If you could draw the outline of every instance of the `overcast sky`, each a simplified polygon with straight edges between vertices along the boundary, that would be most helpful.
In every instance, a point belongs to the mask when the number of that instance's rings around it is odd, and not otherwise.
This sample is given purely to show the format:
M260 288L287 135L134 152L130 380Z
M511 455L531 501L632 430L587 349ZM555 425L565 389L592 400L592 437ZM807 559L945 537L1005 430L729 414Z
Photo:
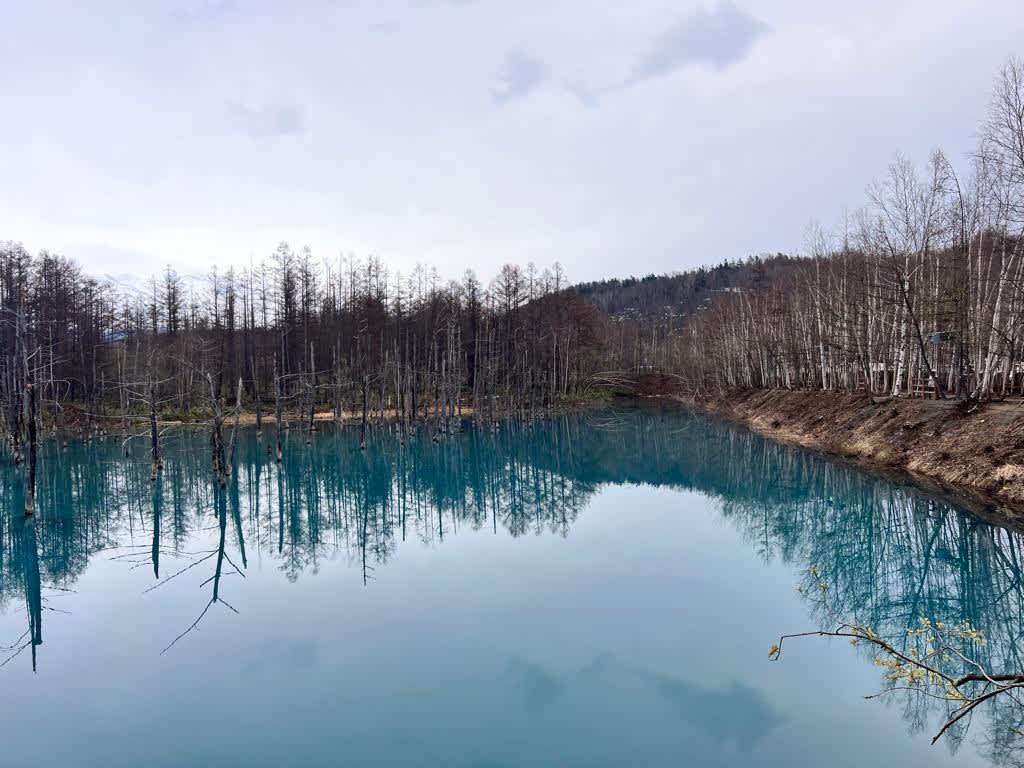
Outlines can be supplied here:
M972 148L995 74L1009 53L1023 53L1024 17L1018 0L950 0L833 2L785 0L635 0L619 3L573 0L338 0L279 2L255 0L0 2L0 237L72 255L94 273L145 275L171 262L185 273L266 256L282 238L332 260L340 253L375 254L403 272L424 261L452 278L471 266L487 278L504 262L562 262L572 280L676 269L762 252L800 249L809 219L831 225L864 200L864 189L899 149L919 160L937 145L959 160Z

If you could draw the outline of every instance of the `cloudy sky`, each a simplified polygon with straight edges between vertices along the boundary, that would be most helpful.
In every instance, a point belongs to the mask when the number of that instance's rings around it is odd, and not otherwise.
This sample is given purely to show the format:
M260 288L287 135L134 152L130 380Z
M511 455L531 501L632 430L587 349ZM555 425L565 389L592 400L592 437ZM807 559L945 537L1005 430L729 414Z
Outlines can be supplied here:
M98 273L145 275L171 262L185 272L261 258L283 239L331 260L341 253L376 254L403 271L418 262L436 264L446 277L472 266L487 277L503 262L562 262L572 280L673 269L768 251L800 249L809 219L833 224L864 200L864 189L899 149L920 160L936 145L961 160L974 143L993 77L1007 54L1023 53L1024 17L1017 0L893 0L846 3L796 0L637 0L620 4L583 0L174 0L65 2L0 0L0 238L64 252Z

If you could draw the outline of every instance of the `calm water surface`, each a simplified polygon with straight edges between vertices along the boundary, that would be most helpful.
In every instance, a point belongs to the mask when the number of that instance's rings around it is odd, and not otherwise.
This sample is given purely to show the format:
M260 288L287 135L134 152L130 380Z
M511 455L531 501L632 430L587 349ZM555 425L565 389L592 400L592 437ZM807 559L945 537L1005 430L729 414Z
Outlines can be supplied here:
M23 522L20 473L5 460L0 472L4 514L0 520L0 731L4 766L350 765L357 766L944 766L1012 762L1013 711L991 713L944 743L928 746L938 717L919 700L865 701L881 681L866 652L838 641L807 640L789 645L782 662L769 662L766 651L780 633L832 626L838 617L858 619L899 638L921 615L952 622L967 618L990 638L982 653L993 668L1024 668L1018 649L1023 607L1018 537L976 521L928 495L676 410L609 409L492 431L472 428L436 444L423 432L403 447L392 434L376 434L362 453L354 430L325 429L309 443L297 429L289 435L284 465L276 465L252 432L241 438L235 483L224 493L212 484L205 433L169 438L163 478L151 486L144 445L108 438L43 453L37 519ZM826 600L810 588L813 564L830 584Z

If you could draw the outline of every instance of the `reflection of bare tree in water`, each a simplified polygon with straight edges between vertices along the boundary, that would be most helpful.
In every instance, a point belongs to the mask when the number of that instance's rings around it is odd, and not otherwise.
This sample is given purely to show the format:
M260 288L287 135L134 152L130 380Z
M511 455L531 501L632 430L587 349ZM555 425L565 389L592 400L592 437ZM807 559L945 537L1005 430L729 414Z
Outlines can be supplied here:
M32 665L34 671L37 665L36 648L42 644L42 605L41 582L39 566L35 520L26 520L23 529L23 537L26 566L25 571L25 583L26 605L29 624L29 641L32 653Z
M530 427L513 421L497 429L467 429L435 443L426 429L408 433L403 440L385 430L368 431L366 450L360 450L358 430L326 427L309 443L290 444L277 464L251 433L239 434L231 483L223 490L211 475L203 435L177 434L164 445L164 469L156 483L150 483L149 457L141 443L126 460L115 441L94 440L87 451L73 446L59 461L41 461L35 526L37 579L31 577L32 559L18 515L0 514L0 601L28 598L34 584L67 585L97 553L110 551L133 567L153 567L156 591L195 568L213 568L205 584L213 593L181 637L194 630L221 603L222 579L245 572L250 549L274 560L290 581L315 572L324 558L342 552L366 584L410 540L438 546L465 527L518 537L534 532L568 536L577 517L603 483L638 483L694 490L714 499L723 514L763 557L818 570L828 585L828 602L808 601L816 624L834 627L838 616L899 640L923 616L954 625L967 619L989 642L971 652L990 670L1023 669L1024 598L1022 538L1018 533L986 524L920 492L757 437L743 430L668 411L617 410L555 416ZM24 487L17 472L0 467L0 493L20 514ZM908 697L907 721L923 724L929 710ZM1013 753L1002 736L993 740L993 752ZM217 546L193 552L194 542L209 537ZM1010 724L1010 708L996 707L995 717ZM818 586L810 576L802 588L809 597ZM145 544L133 544L138 530L145 530Z
M160 540L162 525L163 483L154 481L153 504L152 541L150 554L153 567L154 579L159 580Z
M202 621L213 606L220 604L237 614L238 610L220 596L221 579L224 575L224 565L226 561L233 570L228 573L234 573L244 578L245 574L231 559L226 551L227 509L226 499L228 492L223 488L215 491L218 534L218 541L216 549L200 555L190 563L167 578L146 590L148 592L158 589L194 568L215 558L214 574L200 584L201 588L212 583L211 597L194 621L161 650L161 655L165 653L186 636L199 628ZM241 527L237 530L239 537L239 545L244 557L244 541L241 536Z
M24 590L28 629L12 645L0 647L0 653L5 654L0 666L5 666L27 649L31 649L32 668L34 672L37 667L37 647L42 644L42 617L43 605L42 588L39 565L35 519L27 517L22 520L20 535L15 541L20 545L20 552L14 553L19 555L24 565Z

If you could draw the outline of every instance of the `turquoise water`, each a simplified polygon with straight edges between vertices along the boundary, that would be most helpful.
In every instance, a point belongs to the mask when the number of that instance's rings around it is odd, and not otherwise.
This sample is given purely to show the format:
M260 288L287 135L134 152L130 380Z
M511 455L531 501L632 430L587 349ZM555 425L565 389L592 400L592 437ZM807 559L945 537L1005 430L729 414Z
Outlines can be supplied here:
M465 431L435 443L424 430L404 446L387 430L377 431L361 453L356 430L326 428L311 439L292 429L280 467L266 451L274 434L241 436L234 481L225 493L212 483L206 436L182 432L167 439L164 476L152 487L144 442L108 437L42 455L37 518L26 524L21 513L21 473L6 461L0 471L0 647L0 728L4 766L350 765L367 766L740 766L985 765L1014 759L1008 728L1015 712L994 712L932 748L938 714L918 699L863 700L881 686L867 654L840 641L806 640L789 645L781 662L769 662L767 649L781 633L833 626L839 617L857 619L898 637L920 617L973 622L990 640L983 652L993 668L1024 668L1017 649L1023 609L1019 537L979 522L922 492L676 410L622 408L560 416L536 425ZM814 564L831 585L826 599L815 593L808 570Z

